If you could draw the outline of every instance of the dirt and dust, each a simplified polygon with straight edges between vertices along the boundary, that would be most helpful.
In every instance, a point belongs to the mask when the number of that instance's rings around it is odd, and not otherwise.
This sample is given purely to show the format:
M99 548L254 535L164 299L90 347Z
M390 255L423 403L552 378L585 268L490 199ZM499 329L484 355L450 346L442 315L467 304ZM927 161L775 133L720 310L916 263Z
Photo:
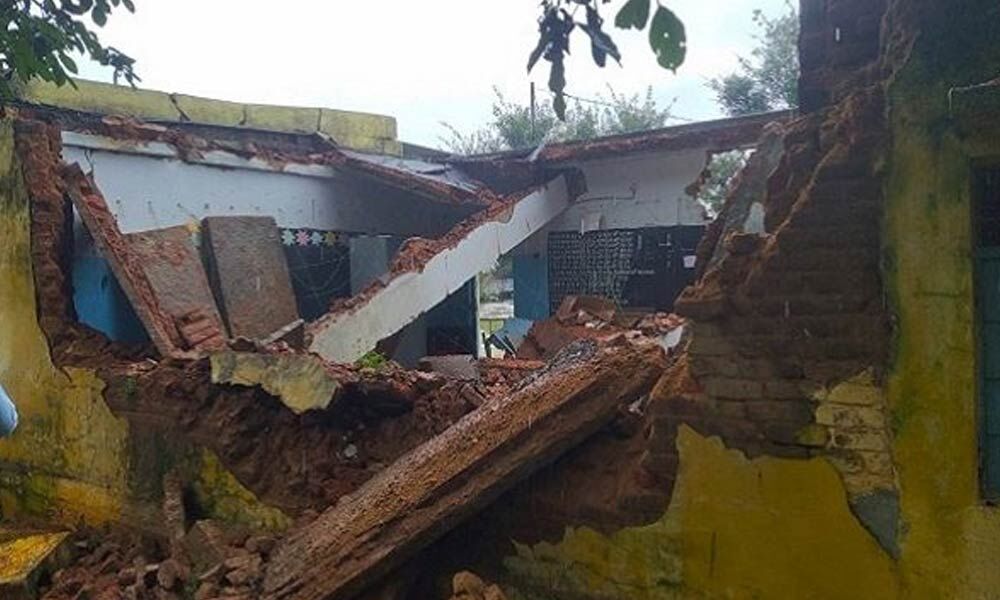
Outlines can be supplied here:
M353 490L402 454L443 431L500 389L477 382L455 381L423 373L408 371L391 365L379 370L339 367L344 381L337 400L329 409L297 415L260 388L212 385L209 360L126 365L99 372L109 383L105 396L113 412L135 424L153 426L192 443L213 450L238 480L265 501L294 514L309 508L323 508Z
M227 528L213 521L199 521L175 540L158 539L123 530L81 530L74 534L73 549L78 556L71 566L55 572L38 587L41 600L212 600L219 598L252 600L259 597L258 587L263 575L264 565L275 545L274 536L254 535L245 530Z

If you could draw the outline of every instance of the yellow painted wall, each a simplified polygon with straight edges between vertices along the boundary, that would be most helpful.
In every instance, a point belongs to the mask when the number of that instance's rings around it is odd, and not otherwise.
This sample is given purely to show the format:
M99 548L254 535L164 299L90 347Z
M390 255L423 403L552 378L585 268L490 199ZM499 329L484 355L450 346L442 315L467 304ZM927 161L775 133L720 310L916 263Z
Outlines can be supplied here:
M898 320L896 352L887 389L895 435L893 449L899 476L902 516L905 528L900 566L909 596L923 598L1000 598L1000 512L981 501L978 476L978 405L972 243L972 169L973 159L948 121L950 88L992 79L1000 54L996 45L998 8L994 3L976 0L960 11L949 11L943 4L921 3L922 32L909 62L890 87L893 138L888 183L886 276ZM1000 154L1000 139L991 139L994 151Z
M77 88L67 85L62 87L34 79L21 90L20 97L34 103L91 112L131 116L151 120L180 121L185 120L212 125L253 128L280 132L309 134L321 132L330 136L343 146L357 150L397 155L402 155L402 147L397 138L397 124L393 117L366 113L318 108L293 107L237 103L179 94L173 94L77 79Z
M842 482L835 468L822 458L805 461L764 458L749 460L739 452L726 449L718 438L706 439L683 425L678 436L680 467L673 497L665 517L651 526L625 529L607 537L588 529L569 529L561 543L518 548L518 554L505 562L517 585L514 594L524 598L578 597L628 599L713 598L837 599L897 597L898 579L893 561L851 514Z
M103 384L91 373L81 370L58 371L51 363L46 342L35 316L35 298L29 252L30 246L28 201L14 156L12 130L9 122L0 122L0 290L0 380L16 402L20 415L20 427L12 438L0 441L0 502L4 515L26 512L50 516L59 520L98 522L116 518L123 509L127 472L126 443L127 425L110 414L99 394Z
M15 401L20 414L20 426L10 439L0 439L0 510L4 519L42 519L67 526L120 522L155 530L161 525L158 492L162 473L144 470L151 461L162 469L176 467L182 470L210 513L227 520L274 529L288 525L286 515L264 506L208 453L164 443L156 432L136 432L110 412L100 394L105 384L88 369L55 369L37 319L30 251L30 229L28 200L14 152L11 122L0 120L0 380Z

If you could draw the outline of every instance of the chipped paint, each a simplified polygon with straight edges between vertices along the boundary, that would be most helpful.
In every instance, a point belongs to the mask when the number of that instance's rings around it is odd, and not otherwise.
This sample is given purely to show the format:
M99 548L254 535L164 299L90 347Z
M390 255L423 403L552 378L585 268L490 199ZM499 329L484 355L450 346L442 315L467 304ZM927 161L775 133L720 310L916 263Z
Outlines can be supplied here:
M671 505L662 519L649 526L624 529L607 537L587 529L569 529L560 543L518 547L518 554L504 561L518 598L584 597L633 600L683 598L889 598L897 596L899 585L895 564L851 513L838 472L823 458L804 461L765 457L749 461L742 453L725 448L718 438L704 438L686 426L681 426L677 441L681 465Z

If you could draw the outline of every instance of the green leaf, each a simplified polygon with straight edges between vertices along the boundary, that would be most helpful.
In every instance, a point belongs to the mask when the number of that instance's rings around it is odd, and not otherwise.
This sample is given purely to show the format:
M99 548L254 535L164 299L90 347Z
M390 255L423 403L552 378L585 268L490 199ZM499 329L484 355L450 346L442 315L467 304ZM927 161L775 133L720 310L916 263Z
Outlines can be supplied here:
M89 11L90 11L93 5L93 0L62 0L62 6L64 11L71 14L79 16L85 15Z
M656 55L658 63L664 68L674 71L684 62L686 55L686 35L684 25L672 11L660 5L654 16L650 25L649 35L651 48Z
M581 28L590 36L592 44L592 55L596 64L601 67L604 67L606 63L606 56L610 55L613 58L620 64L621 60L621 55L616 45L610 36L604 32L586 25L581 25Z
M93 10L91 14L93 20L98 26L103 27L107 22L107 12L100 6L96 6Z
M64 53L60 53L59 58L62 63L67 70L74 74L78 74L78 69L77 65L74 60Z
M651 0L629 0L618 12L615 19L615 26L621 29L627 29L634 28L641 31L646 26L649 16Z
M134 3L130 0L122 0L122 3L126 8L129 12L135 12L135 8Z

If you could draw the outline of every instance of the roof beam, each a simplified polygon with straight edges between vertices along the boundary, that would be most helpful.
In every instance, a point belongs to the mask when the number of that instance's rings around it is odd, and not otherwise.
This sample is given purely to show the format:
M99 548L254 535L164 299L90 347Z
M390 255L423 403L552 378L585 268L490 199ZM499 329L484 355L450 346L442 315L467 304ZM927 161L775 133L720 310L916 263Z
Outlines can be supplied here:
M560 176L516 201L498 205L474 216L462 223L435 243L437 250L430 258L404 270L398 268L386 283L378 282L345 306L330 313L311 326L312 341L311 350L330 362L353 363L377 346L378 342L394 334L445 299L478 274L493 267L499 259L550 222L570 205L570 190L565 176Z

